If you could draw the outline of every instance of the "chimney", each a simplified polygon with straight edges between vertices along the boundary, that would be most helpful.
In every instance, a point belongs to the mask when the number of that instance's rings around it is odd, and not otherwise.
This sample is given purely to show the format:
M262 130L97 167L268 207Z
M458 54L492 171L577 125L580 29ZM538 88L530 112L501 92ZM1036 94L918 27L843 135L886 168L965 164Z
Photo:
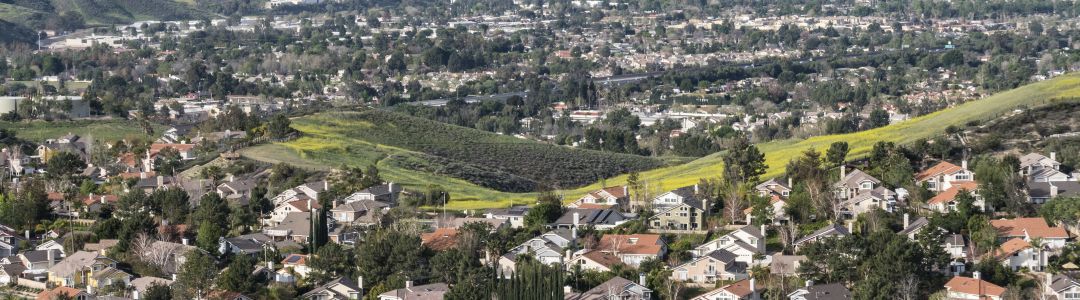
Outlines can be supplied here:
M309 210L309 211L313 209L313 203L312 199L309 198L307 201L307 207Z
M1056 152L1050 152L1050 160L1056 161Z
M27 230L24 232L25 238L26 240L30 240L31 238L30 232L31 231Z
M574 211L572 217L572 238L575 239L577 238L577 231L579 224L579 216L580 218L579 212Z
M328 180L324 180L324 190L329 190L329 182Z
M569 295L573 293L573 290L571 286L567 285L563 287L563 290L565 295Z
M162 187L164 184L164 176L158 175L157 178L157 185L158 187Z
M269 270L273 270L274 268L274 263L271 261L267 261L266 264L266 268Z
M787 188L789 189L793 189L793 178L790 176L788 176L787 179Z
M54 251L56 250L48 249L46 250L47 256L47 263L50 268L54 265L55 260L55 256Z
M140 179L146 179L147 177L147 173L145 172L140 172L139 177L140 175Z
M361 295L364 288L364 282L362 274L361 276L358 276L357 281L358 288L361 290Z
M175 282L177 279L177 273L176 275L175 273L171 275L171 280Z
M907 229L910 225L910 216L908 213L904 213L903 218L903 229Z
M394 187L394 182L389 182L388 185L388 191L391 193L393 193Z
M140 298L139 291L136 289L132 291L132 299L137 300L141 299Z
M91 294L92 295L94 293L93 288L93 286L89 284L86 285L86 290L87 294Z
M623 188L623 193L624 197L629 197L629 195L628 186L624 185Z
M1059 191L1058 187L1051 182L1048 181L1048 182L1050 186L1050 198L1053 198L1057 196Z
M760 230L763 240L759 242L762 247L761 246L761 250L763 253L767 253L765 247L767 243L766 241L768 237L765 224L761 224L763 225L760 225Z
M695 195L700 193L699 186L699 184L695 184L694 187L694 193Z
M962 165L962 167L961 165L962 170L968 170L968 161L965 159L961 161Z
M405 288L411 288L413 285L413 281L409 280L408 280L406 281L405 282Z
M846 222L846 226L849 234L853 233L854 223L854 221L853 220L849 220Z
M756 293L756 283L754 278L752 276L749 280L749 287L751 294Z
M639 285L643 286L647 286L646 283L646 277L645 273L639 273Z
M805 287L809 287L813 285L813 281L811 280L806 280L805 283Z
M981 281L981 272L977 271L975 271L972 273L972 277L975 279L980 279Z
M186 245L189 245L189 239L187 238L183 238L181 239L182 245L188 246Z
M230 182L234 182L235 180L235 176L233 174L229 174L229 176L228 181Z
M845 165L841 165L840 168L840 180L843 180L845 177L846 179L846 167Z

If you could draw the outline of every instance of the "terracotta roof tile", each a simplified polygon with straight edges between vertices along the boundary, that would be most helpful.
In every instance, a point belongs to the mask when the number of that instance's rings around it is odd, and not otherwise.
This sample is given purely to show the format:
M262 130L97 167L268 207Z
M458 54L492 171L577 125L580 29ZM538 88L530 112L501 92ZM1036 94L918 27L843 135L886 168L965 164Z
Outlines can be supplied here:
M915 177L916 181L923 181L931 177L936 176L942 174L947 174L955 172L962 170L962 168L946 161L943 161L919 173Z
M607 234L602 237L598 244L597 249L604 251L612 251L616 250L619 254L659 255L663 248L663 242L657 234L635 234L627 235Z
M936 195L929 200L928 201L929 204L933 204L944 203L954 200L959 193L960 190L975 191L978 187L977 183L973 181L965 181L961 182L954 182L950 188Z
M1043 218L1036 217L1034 218L1024 218L1006 219L990 220L991 225L998 230L999 236L1010 237L1023 237L1026 235L1032 238L1068 238L1068 234L1063 227L1050 227Z
M421 244L426 246L432 250L441 251L450 249L456 246L458 230L455 228L437 228L434 232L421 234Z
M1006 289L988 282L978 279L956 276L944 285L948 290L966 294L977 295L981 298L988 296L993 296L1000 297L1004 295Z

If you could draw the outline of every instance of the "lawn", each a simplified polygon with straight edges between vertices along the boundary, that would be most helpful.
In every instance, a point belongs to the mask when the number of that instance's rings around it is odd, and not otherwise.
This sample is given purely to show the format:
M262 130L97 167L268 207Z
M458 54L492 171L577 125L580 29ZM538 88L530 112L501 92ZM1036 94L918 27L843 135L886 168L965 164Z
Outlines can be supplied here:
M65 134L72 133L84 137L92 137L96 140L103 141L112 141L135 138L149 138L136 122L128 120L78 120L74 121L55 121L51 122L41 121L0 122L0 128L14 130L18 137L39 144L47 139L57 138ZM159 133L164 130L164 126L155 126L155 132Z
M323 126L311 126L318 122L302 119L294 124L309 136L286 144L265 145L243 150L242 154L249 158L272 162L284 162L308 168L324 168L341 164L360 165L376 163L385 178L409 186L418 187L428 184L438 184L450 190L452 201L448 207L452 209L477 209L508 206L512 203L527 203L536 197L536 193L516 193L500 192L458 179L426 172L421 172L398 167L395 163L410 159L426 160L425 154L417 151L367 142L356 138L364 128L379 128L369 123L353 120L337 120ZM759 144L760 150L765 153L768 167L765 178L781 175L787 162L809 148L824 152L832 142L848 141L851 151L848 158L865 156L876 142L883 141L903 144L940 134L950 125L962 125L970 121L996 118L1019 108L1038 106L1065 98L1080 97L1080 75L1069 75L1029 85L892 125L862 132L777 141ZM722 171L722 158L718 153L682 164L641 172L641 181L650 184L650 190L668 190L697 183L702 178L718 177ZM571 200L602 186L597 182L586 186L561 191L567 200ZM602 181L608 186L625 184L627 175L623 174ZM349 137L342 140L341 135Z

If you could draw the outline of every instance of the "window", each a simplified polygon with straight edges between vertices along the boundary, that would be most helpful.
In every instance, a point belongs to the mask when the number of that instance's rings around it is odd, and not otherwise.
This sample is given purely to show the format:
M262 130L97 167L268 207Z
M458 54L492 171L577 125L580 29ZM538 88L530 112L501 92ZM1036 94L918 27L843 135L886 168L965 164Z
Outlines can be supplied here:
M1064 294L1064 299L1068 300L1073 299L1080 299L1080 292L1067 292L1065 293Z
M965 173L960 173L962 174L958 174L955 176L956 180L961 181L965 181L969 180L970 176Z
M861 189L868 190L873 188L873 184L870 182L865 182L861 184Z

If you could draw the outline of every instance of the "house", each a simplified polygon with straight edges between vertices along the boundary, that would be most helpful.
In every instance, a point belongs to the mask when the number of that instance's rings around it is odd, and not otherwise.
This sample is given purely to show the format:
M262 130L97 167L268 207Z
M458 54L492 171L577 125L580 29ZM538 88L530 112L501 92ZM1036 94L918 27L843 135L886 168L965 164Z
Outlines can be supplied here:
M777 178L772 178L755 186L754 189L760 197L769 197L776 196L785 199L790 196L793 188L793 183L790 177L784 182L777 180Z
M261 253L268 248L278 248L272 238L262 233L252 233L235 237L227 238L223 237L219 239L219 244L218 253L230 253L240 255L248 255L254 257Z
M24 273L32 275L45 275L49 268L53 267L63 257L61 252L56 250L32 250L30 251L24 251L18 255L18 259L26 268Z
M296 213L307 213L314 209L322 208L314 199L307 199L305 200L294 200L275 207L267 221L268 224L280 224L289 214Z
M567 210L563 215L550 225L557 228L576 228L580 226L591 226L598 230L609 230L629 220L624 215L614 208L597 209L573 208Z
M837 224L831 224L797 240L793 244L796 249L805 244L815 242L822 239L828 238L849 236L850 234L848 229Z
M512 207L497 209L489 209L485 214L485 218L489 219L508 220L510 224L511 228L519 228L524 227L524 217L530 208L527 206L510 206Z
M941 162L915 175L915 179L917 184L925 186L929 190L933 192L941 192L950 189L954 182L967 182L974 181L974 173L968 169L966 160L964 160L960 166L944 161Z
M881 185L881 181L874 177L869 175L862 171L857 169L854 170L850 173L846 173L847 166L843 166L840 168L841 172L841 180L834 184L834 192L837 198L841 200L846 200L851 199L862 193L869 192L874 190Z
M1067 174L1057 169L1043 168L1031 172L1027 177L1028 180L1034 182L1058 182L1075 181L1074 174Z
M576 255L567 263L566 267L567 271L571 271L576 267L584 271L589 271L604 272L611 271L616 265L625 265L621 259L610 252L594 250Z
M790 300L848 300L853 299L851 293L844 285L836 283L831 284L815 285L808 281L805 287L796 290L787 295Z
M252 190L257 186L257 180L253 179L244 179L236 180L234 175L229 175L228 180L218 185L215 191L221 198L228 200L229 203L244 205L246 205L250 199Z
M0 264L0 285L4 285L15 284L22 275L25 270L26 272L26 267L19 263L10 263L6 264Z
M1080 195L1080 182L1073 181L1043 182L1029 181L1027 183L1027 188L1028 202L1036 204L1041 204L1054 198L1059 197L1071 197Z
M329 182L324 180L324 181L313 182L300 185L296 187L286 190L271 198L271 202L276 207L280 206L286 203L301 200L306 200L311 199L317 202L319 193L329 189Z
M308 255L297 254L293 253L286 256L280 263L284 266L276 274L275 280L279 282L295 282L298 277L303 278L308 276L312 270L307 264L309 257Z
M773 224L781 224L787 221L787 218L785 208L787 203L781 196L771 195L769 199L769 205L771 206L772 214L771 219ZM750 206L743 211L745 218L745 222L749 224L753 223L754 206Z
M310 291L300 296L300 299L312 300L333 299L359 299L363 294L363 290L362 285L347 278L338 278L320 286L316 287Z
M95 299L89 293L83 290L73 288L64 286L60 286L53 289L38 293L36 297L37 300L52 300L61 299L84 300Z
M926 228L929 224L929 220L924 217L920 217L913 222L910 222L910 215L906 213L903 216L903 229L898 233L907 236L913 240L916 238L916 235Z
M652 204L655 215L650 220L653 228L672 230L705 230L706 209L708 207L708 200L699 197L698 186L685 187L664 193L654 198Z
M756 263L755 256L766 255L766 240L761 231L764 227L759 228L754 226L745 226L741 228L698 246L691 252L696 256L706 255L717 250L723 250L737 255L737 260L751 266Z
M405 288L394 290L380 294L378 298L380 300L439 300L443 299L445 294L449 291L449 286L444 283L437 283L415 286L413 285L412 281L405 281Z
M666 252L667 248L666 244L660 236L656 234L631 234L627 235L611 234L606 234L601 237L596 250L612 253L617 257L625 264L630 266L637 267L644 261L652 259L657 259L663 256Z
M978 193L978 186L976 182L972 181L966 181L962 182L953 182L949 188L937 194L927 201L927 205L930 210L941 213L947 213L956 210L956 207L959 203L956 198L962 192L969 193L973 198L972 206L980 211L985 211L985 202Z
M1061 227L1050 227L1046 222L1044 218L1038 217L1032 218L999 219L990 221L991 226L997 230L999 240L1004 241L1016 238L1020 238L1030 243L1035 239L1042 239L1042 247L1048 247L1051 249L1060 249L1064 247L1069 236L1065 229Z
M171 280L157 277L147 276L131 279L130 286L134 289L132 298L139 299L138 295L146 293L147 290L154 286L169 286L174 282Z
M119 284L123 286L129 286L131 281L134 277L133 275L114 267L108 267L101 270L93 271L91 275L87 279L87 286L95 289L96 290Z
M672 279L682 281L691 281L697 283L712 283L723 280L738 280L747 278L747 270L748 266L746 263L737 261L737 255L722 249L695 258L688 262L673 268Z
M583 205L597 205L611 207L628 205L629 197L628 186L617 186L613 187L609 187L590 192L566 206L569 208L577 208Z
M966 253L967 245L964 236L960 234L951 234L946 237L942 244L942 248L949 254L952 259L960 259L967 258L967 251Z
M166 274L175 274L179 273L180 268L186 261L187 254L191 251L204 251L196 247L187 245L186 241L182 243L177 243L162 241L153 241L147 249L143 249L147 253L141 253L140 255L152 257L158 257L161 259L154 263Z
M1047 280L1047 284L1043 285L1046 290L1044 294L1056 296L1056 299L1066 300L1067 299L1080 299L1080 281L1078 281L1070 275L1060 274L1055 275L1050 273L1046 274Z
M359 200L337 205L330 210L331 217L339 223L350 224L365 226L373 226L381 222L381 216L388 212L391 207L389 203L371 200Z
M97 252L83 251L79 251L67 257L47 270L49 283L59 286L68 286L66 287L86 285L96 286L92 279L99 273L113 273L116 269L117 262ZM102 279L111 280L115 278L111 276L107 276Z
M346 197L343 202L347 203L365 200L372 201L376 201L395 205L398 201L399 196L402 191L401 187L392 182L373 186L354 193Z
M435 232L426 233L422 233L420 237L421 239L421 245L436 251L442 251L451 249L456 247L458 236L458 230L454 228L438 228L433 231Z
M529 240L511 249L505 254L498 259L501 274L505 277L509 277L515 271L517 256L532 254L536 261L545 264L555 264L563 262L564 250L574 242L575 238L571 230L565 229L556 229Z
M617 276L585 292L575 294L571 293L565 295L565 299L586 300L609 300L613 299L626 300L646 300L651 299L652 291L645 286L644 278L640 278L638 283Z
M55 154L62 152L66 152L78 155L81 158L85 161L89 159L89 155L87 151L87 140L81 138L80 136L69 133L56 139L48 139L37 147L37 153L40 161L45 162L49 161Z
M1043 155L1038 153L1030 153L1020 157L1020 164L1019 164L1021 175L1026 176L1030 176L1040 170L1045 169L1060 170L1061 163L1056 160L1056 152L1051 152L1049 157Z
M691 299L692 300L759 300L763 298L764 287L755 285L755 279L751 278L750 279L746 279L727 285L721 287Z
M788 277L791 276L799 276L799 269L802 264L808 257L801 255L784 255L781 251L772 256L769 264L770 274Z
M101 211L102 208L109 205L113 205L119 201L119 197L116 195L96 195L92 193L87 196L87 197L82 199L83 205L83 212L88 213L95 213Z
M980 274L976 271L973 278L958 276L954 277L945 284L946 296L949 299L963 299L996 300L1001 300L1006 292L1006 289L989 282L980 279Z
M841 202L841 206L843 209L842 213L851 218L857 217L857 216L874 210L879 209L889 212L893 212L897 199L897 193L884 187L880 186L868 191L861 191L857 194Z
M6 257L13 256L16 252L17 254L18 249L16 245L9 244L4 242L0 242L0 257ZM60 249L64 248L61 245Z
M265 228L263 233L277 241L290 240L297 243L306 243L311 231L312 226L311 217L311 213L307 212L292 212L287 215L277 226Z
M1049 254L1032 247L1028 242L1021 238L1012 238L1002 244L991 253L988 254L1008 268L1014 271L1024 268L1035 271L1041 271L1047 263L1047 258Z
M196 144L189 144L182 142L180 143L153 143L147 151L147 156L152 160L156 159L159 154L166 149L175 149L179 154L181 160L194 160L197 156L195 150Z

